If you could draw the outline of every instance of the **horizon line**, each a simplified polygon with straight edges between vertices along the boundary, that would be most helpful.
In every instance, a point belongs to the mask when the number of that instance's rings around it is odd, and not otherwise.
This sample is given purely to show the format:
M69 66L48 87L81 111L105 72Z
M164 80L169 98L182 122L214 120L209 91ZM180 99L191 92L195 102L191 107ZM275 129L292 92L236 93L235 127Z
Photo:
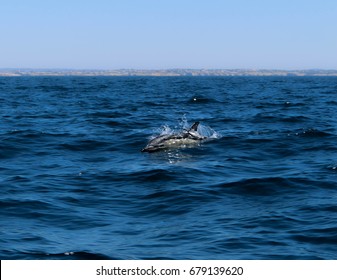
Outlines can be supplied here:
M205 68L207 67L199 68L184 67L162 68L79 68L73 67L75 68L61 67L0 67L0 71L177 71L181 70L208 71L241 71L285 71L289 72L298 71L337 71L337 69L329 68L298 68L294 69L280 68L258 68L254 67L248 68L250 67L244 68Z
M180 68L151 70L149 69L110 69L112 70L104 69L81 69L45 68L0 68L0 77L29 77L46 76L53 77L78 76L87 77L91 76L122 77L132 76L137 77L181 77L192 76L196 77L198 76L202 77L213 76L225 77L242 76L260 77L265 76L280 76L284 77L291 76L303 77L307 76L316 76L337 77L337 70L313 69L300 70L262 69L196 69Z

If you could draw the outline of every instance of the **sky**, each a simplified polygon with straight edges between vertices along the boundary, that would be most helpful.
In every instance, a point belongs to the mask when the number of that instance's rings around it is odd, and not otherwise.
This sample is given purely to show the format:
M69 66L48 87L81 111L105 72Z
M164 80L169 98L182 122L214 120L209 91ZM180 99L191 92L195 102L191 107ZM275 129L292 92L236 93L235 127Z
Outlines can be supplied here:
M337 69L337 0L77 0L0 0L0 68L77 69L164 69L180 68L207 69L281 69L288 70L311 69Z

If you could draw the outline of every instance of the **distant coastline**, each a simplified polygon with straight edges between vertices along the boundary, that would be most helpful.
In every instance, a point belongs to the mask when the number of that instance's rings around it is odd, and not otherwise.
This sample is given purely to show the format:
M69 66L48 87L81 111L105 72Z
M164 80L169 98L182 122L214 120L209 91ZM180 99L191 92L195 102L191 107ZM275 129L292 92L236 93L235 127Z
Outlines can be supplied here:
M320 69L302 70L274 70L252 69L175 69L153 70L122 69L118 70L83 70L61 69L4 69L0 69L0 77L9 77L32 76L151 76L155 77L184 76L337 76L337 70L324 70Z

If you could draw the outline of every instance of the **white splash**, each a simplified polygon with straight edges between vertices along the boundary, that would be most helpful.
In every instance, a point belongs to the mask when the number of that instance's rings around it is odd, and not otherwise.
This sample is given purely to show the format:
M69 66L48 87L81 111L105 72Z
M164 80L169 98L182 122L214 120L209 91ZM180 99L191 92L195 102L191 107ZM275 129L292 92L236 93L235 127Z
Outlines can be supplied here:
M210 127L202 124L199 124L198 129L198 133L201 135L206 137L210 139L218 139L222 137L222 135Z
M180 133L183 131L186 131L190 129L192 125L188 121L185 114L179 121L178 126L176 126L173 130L170 126L166 124L155 130L153 135L150 137L150 141L151 140L155 138L159 136L157 135L170 135ZM209 126L200 123L197 130L200 135L205 137L209 139L218 139L222 137L222 135L218 132L213 129Z

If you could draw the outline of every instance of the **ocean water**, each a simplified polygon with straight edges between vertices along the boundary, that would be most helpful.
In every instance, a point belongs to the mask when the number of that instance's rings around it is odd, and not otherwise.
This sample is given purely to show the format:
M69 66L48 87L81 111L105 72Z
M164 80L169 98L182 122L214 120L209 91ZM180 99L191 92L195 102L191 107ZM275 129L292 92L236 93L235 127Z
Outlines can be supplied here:
M333 77L1 77L0 82L0 259L337 259L337 78ZM156 153L140 153L151 137L164 132L176 132L200 120L200 132L212 138L194 147L166 150Z

